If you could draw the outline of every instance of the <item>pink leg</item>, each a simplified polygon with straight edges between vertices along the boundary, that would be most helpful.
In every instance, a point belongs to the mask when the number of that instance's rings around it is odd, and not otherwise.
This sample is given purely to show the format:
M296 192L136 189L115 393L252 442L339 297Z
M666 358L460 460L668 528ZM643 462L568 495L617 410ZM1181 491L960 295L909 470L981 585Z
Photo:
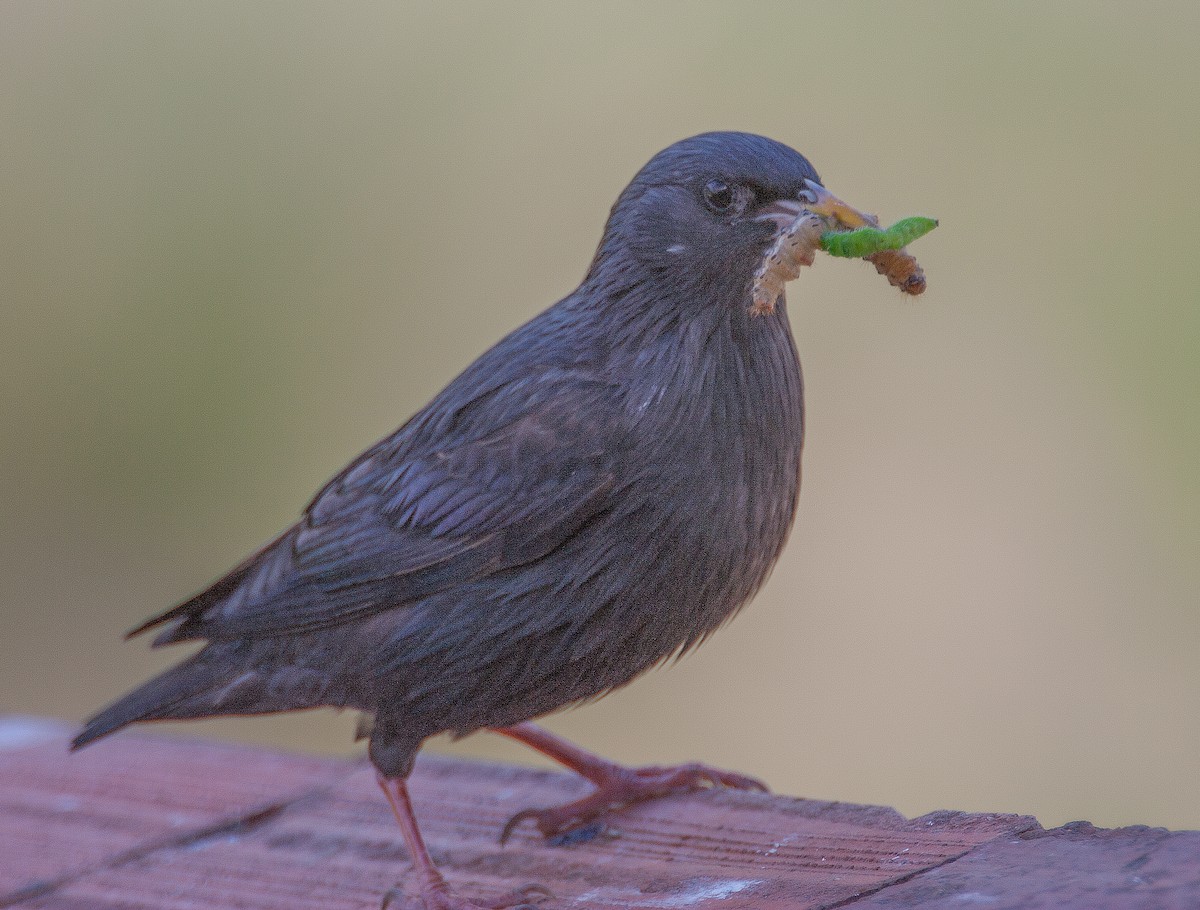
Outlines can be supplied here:
M737 789L767 791L767 786L753 778L695 763L671 767L652 766L631 768L614 763L581 748L530 722L493 730L525 744L580 774L596 786L596 791L579 800L549 809L526 809L513 816L506 824L501 835L501 843L505 842L518 824L531 818L545 837L559 836L613 810L674 792L720 786Z
M419 899L422 910L498 910L520 906L529 906L529 901L549 897L549 892L541 886L529 886L489 903L475 903L458 896L446 881L431 858L417 824L404 779L390 779L378 774L377 779L387 798L397 821L420 882ZM405 896L398 885L388 891L383 900L382 910L387 910L396 901L404 902Z

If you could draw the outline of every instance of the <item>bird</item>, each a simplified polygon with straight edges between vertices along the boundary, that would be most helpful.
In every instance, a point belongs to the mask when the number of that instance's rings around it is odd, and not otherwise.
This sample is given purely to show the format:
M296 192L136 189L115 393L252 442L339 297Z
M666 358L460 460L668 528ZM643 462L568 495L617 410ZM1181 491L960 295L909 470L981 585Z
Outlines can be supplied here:
M547 837L563 833L620 806L690 787L763 788L754 778L697 764L673 768L626 768L595 755L533 723L551 712L600 697L703 642L755 595L783 550L797 509L804 433L803 377L782 291L764 306L754 293L768 255L804 215L864 224L824 187L809 159L781 142L745 132L709 132L678 141L652 157L615 200L593 259L577 289L507 335L479 357L395 432L365 450L315 494L297 522L206 589L128 633L159 629L154 646L202 641L202 649L95 714L72 741L75 750L132 723L288 711L322 706L356 709L369 719L368 755L401 829L424 910L464 910L484 906L452 889L429 855L410 802L407 781L422 742L436 734L490 730L520 741L573 769L595 785L595 792L565 806L519 812L504 830L531 819Z

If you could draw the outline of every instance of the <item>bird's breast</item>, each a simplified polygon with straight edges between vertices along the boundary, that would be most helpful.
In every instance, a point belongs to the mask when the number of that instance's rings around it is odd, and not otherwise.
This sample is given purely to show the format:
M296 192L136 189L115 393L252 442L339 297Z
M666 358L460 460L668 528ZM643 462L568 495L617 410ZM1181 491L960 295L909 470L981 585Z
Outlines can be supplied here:
M800 366L783 313L746 324L727 323L684 331L642 354L642 370L630 386L631 460L637 474L631 489L631 505L644 514L629 525L653 540L654 563L646 579L658 581L659 618L686 631L688 640L704 636L749 599L765 579L786 542L798 499L803 428L803 402Z

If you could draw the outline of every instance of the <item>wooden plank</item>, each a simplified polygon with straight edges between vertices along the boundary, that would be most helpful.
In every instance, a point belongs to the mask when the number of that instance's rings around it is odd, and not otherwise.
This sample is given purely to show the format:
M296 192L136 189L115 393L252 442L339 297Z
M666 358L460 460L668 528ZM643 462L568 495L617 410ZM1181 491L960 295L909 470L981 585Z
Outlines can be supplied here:
M194 838L198 832L220 828L250 818L344 779L353 769L344 762L202 741L187 741L141 735L117 737L71 756L67 750L71 727L35 718L0 717L0 907L12 902L15 894L34 892L57 881L163 845Z
M852 904L855 910L958 910L970 906L998 910L1061 910L1068 907L1084 910L1196 910L1200 905L1200 831L1171 832L1142 826L1110 830L1098 829L1082 821L1048 831L1039 831L993 840L962 858Z
M70 758L61 733L0 754L0 877L8 896L0 905L59 910L246 908L304 910L378 907L379 897L408 870L408 859L370 769L360 765L239 747L127 733ZM964 855L979 845L1039 829L1028 816L939 813L910 821L887 809L722 791L682 795L635 807L569 844L555 847L524 828L503 848L495 841L505 819L523 807L554 804L586 793L587 784L569 775L435 758L421 760L410 789L434 857L452 882L469 895L486 896L536 880L555 893L548 907L612 910L719 906L728 910L824 907L854 899Z
M887 809L722 791L682 795L634 808L558 847L521 828L506 848L495 842L504 821L518 809L577 798L588 786L573 776L433 757L422 760L412 782L414 801L435 858L465 894L486 898L537 880L556 895L543 907L588 910L653 910L850 907L854 910L948 910L965 906L1094 910L1200 908L1200 834L1139 827L1103 831L1081 822L1046 832L1027 816L937 813L910 821ZM372 909L410 865L371 771L361 762L314 758L240 746L128 733L72 757L66 751L69 727L36 719L0 718L0 907L53 910Z

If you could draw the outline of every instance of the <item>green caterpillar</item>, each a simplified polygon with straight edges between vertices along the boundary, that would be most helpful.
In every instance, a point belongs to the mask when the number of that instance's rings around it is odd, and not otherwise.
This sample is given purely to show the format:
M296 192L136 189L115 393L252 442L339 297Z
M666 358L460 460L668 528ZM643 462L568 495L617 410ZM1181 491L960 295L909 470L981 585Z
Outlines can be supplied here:
M938 226L938 221L927 217L915 216L902 219L886 229L866 227L844 232L826 232L820 236L820 247L832 256L842 258L862 258L884 250L897 250L928 233Z

